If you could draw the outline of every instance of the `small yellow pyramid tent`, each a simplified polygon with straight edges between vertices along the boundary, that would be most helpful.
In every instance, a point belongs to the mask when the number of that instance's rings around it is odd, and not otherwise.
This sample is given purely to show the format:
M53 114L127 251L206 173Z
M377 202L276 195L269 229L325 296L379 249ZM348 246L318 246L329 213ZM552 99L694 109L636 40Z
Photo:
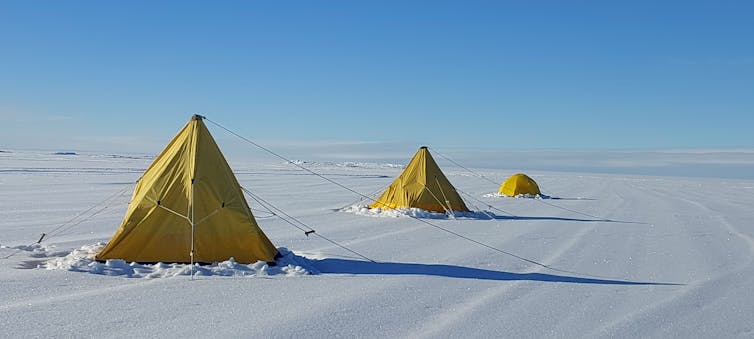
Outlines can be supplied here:
M122 224L108 243L96 256L95 260L120 259L132 262L166 262L181 263L194 262L205 263L225 261L232 257L239 263L253 263L257 261L273 262L278 251L259 227L245 199L240 186L221 152L203 121L203 116L194 115L149 167L137 183Z
M443 173L429 152L426 146L419 149L403 171L395 180L375 201L369 208L378 208L389 209L414 207L430 211L448 213L452 211L469 211L459 194Z
M522 173L518 173L513 175L504 181L499 190L499 194L502 194L513 197L522 194L527 194L536 195L541 194L538 186L536 182L528 176Z

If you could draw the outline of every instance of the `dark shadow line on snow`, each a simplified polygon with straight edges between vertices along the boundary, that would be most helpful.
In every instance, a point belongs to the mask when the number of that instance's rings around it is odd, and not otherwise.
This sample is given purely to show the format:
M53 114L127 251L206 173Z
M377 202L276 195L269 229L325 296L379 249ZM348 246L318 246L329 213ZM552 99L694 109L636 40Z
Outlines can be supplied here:
M498 215L489 211L476 211L472 212L455 212L452 217L440 212L433 212L420 216L408 216L416 219L439 220L482 220L532 220L580 222L593 222L616 223L650 225L650 223L634 221L630 221L606 219L599 219L567 218L563 217L535 216ZM327 209L333 212L341 212L344 208L334 208L332 209Z
M671 283L600 279L539 273L515 273L441 264L396 263L392 262L372 262L357 260L329 258L318 260L311 260L310 264L321 273L325 274L386 275L416 275L435 276L455 278L503 281L530 281L612 285L646 285L679 286L684 284Z
M594 201L599 200L595 198L591 198L571 197L552 197L552 196L545 199L550 200L562 200L577 201L581 200L584 201Z
M576 201L580 200L587 201L594 201L599 200L595 198L573 197L563 197L551 196L543 194L539 194L535 196L520 196L514 197L515 199L548 200L563 200ZM501 196L505 198L511 198L506 196Z
M589 222L600 222L615 223L638 224L643 224L648 225L648 223L633 221L627 221L607 219L583 219L575 218L553 217L547 217L525 216L495 216L495 220L541 220L564 221Z
M462 213L458 213L457 217L462 218L484 220L531 220L558 221L581 222L597 222L614 223L637 224L650 225L649 223L634 221L629 221L606 219L600 219L596 218L594 219L572 218L561 217L541 216L527 216L505 215L497 215L491 212L475 212L471 215Z

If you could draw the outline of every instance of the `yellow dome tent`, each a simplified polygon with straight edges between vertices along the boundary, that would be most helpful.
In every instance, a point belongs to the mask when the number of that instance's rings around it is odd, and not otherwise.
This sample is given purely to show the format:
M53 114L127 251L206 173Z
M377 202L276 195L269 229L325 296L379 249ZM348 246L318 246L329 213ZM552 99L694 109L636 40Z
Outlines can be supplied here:
M513 197L522 194L526 194L537 195L541 194L538 186L536 182L528 176L519 172L518 174L515 174L504 181L499 190L499 194L502 194Z
M123 221L111 240L96 256L95 260L120 259L133 262L167 262L180 263L195 262L206 263L224 261L232 257L239 263L252 263L258 261L273 262L278 251L259 227L245 199L240 186L221 152L203 121L203 117L195 114L149 167L138 181Z
M386 190L368 207L385 209L406 208L413 207L436 212L469 211L458 193L439 168L426 147L421 147L408 164L404 170Z

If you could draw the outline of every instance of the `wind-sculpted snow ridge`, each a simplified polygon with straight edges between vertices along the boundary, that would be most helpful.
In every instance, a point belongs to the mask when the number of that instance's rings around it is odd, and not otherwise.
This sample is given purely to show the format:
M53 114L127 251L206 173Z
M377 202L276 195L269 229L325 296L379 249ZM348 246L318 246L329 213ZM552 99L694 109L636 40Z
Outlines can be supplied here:
M96 244L86 245L74 250L66 256L50 259L43 266L49 270L62 270L112 276L125 276L131 278L142 278L151 279L190 275L192 271L191 264L167 263L143 264L116 259L108 260L104 263L94 260L95 255L107 244L101 242ZM281 256L277 261L275 266L271 266L262 261L247 265L238 263L232 258L226 261L203 265L195 264L193 268L194 276L221 276L244 277L295 276L309 275L317 272L307 265L307 259L296 255L285 248L278 248Z
M367 205L356 204L342 209L339 211L353 214L372 217L389 217L393 218L400 217L407 217L429 219L457 219L461 218L478 219L490 219L491 212L482 211L462 212L458 211L454 211L452 215L444 213L428 211L420 208L399 208L393 209L371 208Z

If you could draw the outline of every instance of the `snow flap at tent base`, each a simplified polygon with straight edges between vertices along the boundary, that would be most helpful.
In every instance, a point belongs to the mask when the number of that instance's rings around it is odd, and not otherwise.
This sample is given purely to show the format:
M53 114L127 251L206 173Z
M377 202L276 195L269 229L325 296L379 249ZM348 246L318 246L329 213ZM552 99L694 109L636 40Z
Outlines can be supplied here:
M404 170L386 190L368 207L373 208L393 209L398 208L420 208L428 211L448 213L452 211L468 212L469 210L456 190L443 173L429 152L426 146L419 149Z
M526 175L521 173L517 173L519 174L515 174L504 181L499 190L499 194L507 195L512 197L523 194L537 195L541 194L539 188L537 184L533 179Z
M238 263L253 263L259 261L273 262L278 252L259 226L253 216L235 176L203 121L203 116L194 115L149 167L137 183L122 224L108 243L96 256L95 260L122 259L127 261L144 263L167 262L181 263L196 262L205 263L225 261L232 257Z

